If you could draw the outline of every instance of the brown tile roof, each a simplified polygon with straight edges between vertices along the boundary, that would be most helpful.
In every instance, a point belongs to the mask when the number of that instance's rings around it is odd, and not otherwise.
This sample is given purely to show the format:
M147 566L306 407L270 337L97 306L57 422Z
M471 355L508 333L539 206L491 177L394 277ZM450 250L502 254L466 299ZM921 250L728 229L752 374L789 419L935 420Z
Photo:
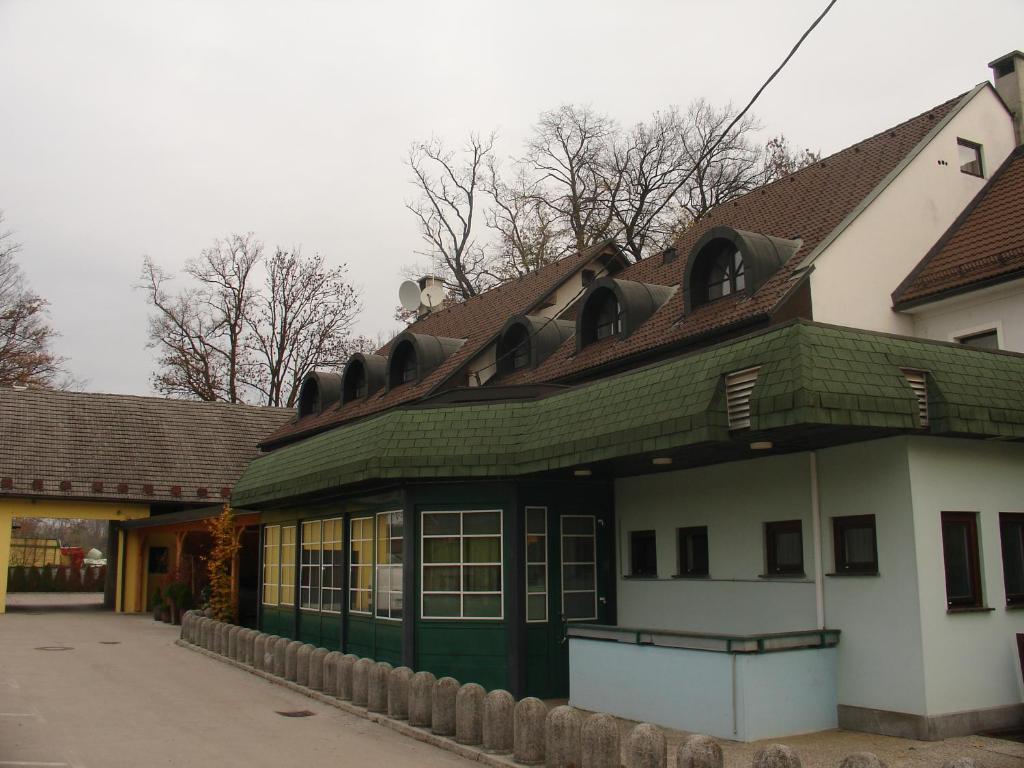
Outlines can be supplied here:
M291 410L149 397L30 389L0 388L0 496L56 497L148 502L217 503L238 478L250 460L258 454L257 441L291 417Z
M813 165L715 208L707 217L687 230L675 244L679 257L667 264L661 255L649 257L616 276L620 279L662 285L680 286L692 246L712 227L724 225L775 237L802 240L802 247L751 296L741 293L706 304L684 316L681 289L627 339L614 337L588 346L577 354L574 338L568 340L538 368L503 379L503 384L566 380L585 375L586 371L632 357L656 352L660 348L694 343L705 334L765 319L778 310L801 280L800 263L821 244L968 94L962 94L915 117L826 158Z
M494 340L509 317L530 311L574 273L615 245L608 240L580 253L565 257L529 275L505 282L475 297L430 314L410 325L406 330L412 333L467 340L464 344L418 383L397 387L388 392L383 389L368 399L330 408L319 415L292 421L264 438L263 445L269 447L398 405L420 399L435 392L455 373L474 358ZM377 354L387 355L390 348L388 343Z
M1024 275L1024 145L1012 153L968 206L893 294L893 304L898 308L913 306L976 286Z

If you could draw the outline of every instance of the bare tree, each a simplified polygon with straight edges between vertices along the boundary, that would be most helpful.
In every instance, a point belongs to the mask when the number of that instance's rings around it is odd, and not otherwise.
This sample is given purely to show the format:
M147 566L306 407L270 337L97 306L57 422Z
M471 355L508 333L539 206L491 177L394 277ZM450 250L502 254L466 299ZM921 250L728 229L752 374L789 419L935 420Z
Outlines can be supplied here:
M790 175L803 168L821 161L821 153L806 148L798 151L791 148L788 140L785 136L780 134L766 142L764 149L763 169L762 174L763 183L767 183Z
M304 260L298 249L288 251L278 248L268 262L264 291L254 295L255 310L249 317L252 351L258 363L255 367L259 374L251 381L268 405L294 407L301 382L306 372L318 367L339 369L352 351L351 330L362 303L355 288L345 280L346 267L328 268L320 254Z
M187 261L184 272L191 285L174 294L167 287L171 277L148 257L144 259L141 285L154 312L150 315L149 346L158 350L157 369L152 378L154 388L165 395L213 401L250 402L273 406L295 404L299 384L308 371L318 367L339 367L351 341L351 327L361 307L357 290L345 281L345 266L328 269L322 256L303 258L298 250L277 249L267 264L263 254L263 244L250 235L234 235L203 251L199 259ZM265 269L264 285L258 285L258 269Z
M63 367L66 360L52 352L51 343L59 335L46 320L47 301L37 295L28 288L23 274L15 259L21 245L13 241L13 232L0 230L0 384L7 385L54 387L62 385L58 378L65 375ZM3 222L3 212L0 210L0 226Z
M485 211L488 226L497 234L495 269L501 279L508 279L528 274L556 260L567 252L564 232L552 208L539 196L536 183L531 180L526 169L519 164L511 181L503 180L497 162L491 158L487 191L492 199L492 206Z
M542 113L529 140L525 157L522 161L532 170L537 186L536 199L549 210L562 229L570 236L574 250L581 251L614 234L615 219L613 213L615 203L622 181L609 152L619 129L613 120L587 106L563 105L557 109Z
M485 137L472 133L460 153L450 149L438 138L413 144L406 161L413 174L412 181L419 193L418 199L405 205L418 219L421 237L427 249L417 252L438 265L448 293L457 299L466 299L478 294L494 281L489 254L477 241L474 230L486 167L494 149L496 137L493 133Z

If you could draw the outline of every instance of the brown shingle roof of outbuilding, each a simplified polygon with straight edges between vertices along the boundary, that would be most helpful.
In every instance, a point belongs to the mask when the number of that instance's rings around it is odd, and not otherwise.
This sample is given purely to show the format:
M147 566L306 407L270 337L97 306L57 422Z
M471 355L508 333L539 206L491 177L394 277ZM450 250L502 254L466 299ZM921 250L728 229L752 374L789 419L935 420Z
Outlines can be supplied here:
M147 502L212 503L223 498L222 489L230 489L257 452L258 440L290 418L292 410L161 398L34 389L0 388L0 496L54 497Z
M896 308L909 307L968 289L1024 275L1024 145L1012 153L968 206L892 295Z
M411 333L466 340L463 345L417 383L399 386L389 391L383 389L366 399L331 408L316 416L292 421L266 437L262 444L268 447L329 428L335 425L416 400L433 393L456 372L480 353L497 336L509 316L528 312L578 270L615 246L610 240L582 252L568 256L525 276L507 281L477 296L436 311L413 323L406 329ZM377 353L386 356L391 348L389 343Z
M710 214L683 233L675 245L679 257L667 263L661 255L650 257L619 274L618 279L663 285L680 286L692 248L710 228L722 225L785 239L802 241L802 247L750 297L743 292L711 302L684 315L683 290L678 290L642 327L626 338L610 338L588 346L577 353L574 340L567 341L539 367L504 379L508 384L565 380L585 376L587 371L630 358L656 352L659 348L687 345L712 332L765 320L779 309L802 279L801 263L843 223L901 163L969 94L962 94L915 117L830 156L806 168L713 209Z

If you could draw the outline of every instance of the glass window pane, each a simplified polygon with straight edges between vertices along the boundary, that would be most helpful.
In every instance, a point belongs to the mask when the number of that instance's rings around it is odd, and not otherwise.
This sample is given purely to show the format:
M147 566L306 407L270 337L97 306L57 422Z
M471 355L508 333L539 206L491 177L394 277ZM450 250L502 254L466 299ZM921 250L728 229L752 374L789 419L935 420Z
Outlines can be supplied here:
M947 523L944 527L943 538L944 542L947 591L949 599L969 599L972 595L972 588L970 576L969 549L970 549L967 526L961 523Z
M496 563L501 561L500 539L496 537L484 537L482 538L469 538L463 539L464 549L464 557L463 562L472 563Z
M461 589L460 572L459 566L424 566L423 573L423 592L456 592Z
M463 599L463 610L466 617L492 618L501 616L501 599L500 595L474 595L466 594Z
M526 532L533 534L546 534L546 509L541 507L528 507L526 510Z
M561 530L563 534L579 534L594 535L594 522L592 517L586 516L563 516L561 519Z
M593 565L564 565L562 570L563 574L563 590L591 590L595 588L595 577Z
M592 592L582 592L578 593L569 593L564 595L564 612L566 620L574 620L591 619L596 618L596 593Z
M546 595L540 594L532 594L527 596L527 621L546 621L547 617L546 604L547 599Z
M594 562L594 539L592 535L590 536L567 536L563 537L563 553L562 551L563 562Z
M527 565L527 586L528 592L546 592L546 565Z
M526 556L527 562L546 562L546 537L539 535L527 535L527 551Z
M458 513L423 513L423 536L460 534L460 517Z
M780 568L795 567L799 567L802 563L802 537L801 533L794 531L788 531L786 532L779 532L776 536L776 563Z
M426 617L458 617L460 614L460 595L432 595L424 594L423 599L423 615Z
M497 592L501 590L501 566L464 566L464 591L469 592L483 592L492 591Z
M846 529L844 539L846 559L849 564L856 565L872 564L874 560L875 544L875 536L874 529L870 527L850 527Z
M459 548L459 538L455 537L449 538L431 538L423 540L424 558L424 563L457 563L461 562Z
M496 534L500 534L500 512L494 511L488 511L486 512L473 512L463 514L463 535Z

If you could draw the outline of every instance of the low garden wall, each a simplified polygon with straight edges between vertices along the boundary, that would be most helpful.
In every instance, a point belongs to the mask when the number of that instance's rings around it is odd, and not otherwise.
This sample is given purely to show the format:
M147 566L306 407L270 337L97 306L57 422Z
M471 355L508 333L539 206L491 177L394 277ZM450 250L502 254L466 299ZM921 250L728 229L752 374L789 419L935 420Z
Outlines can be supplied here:
M8 570L7 591L36 593L41 592L102 592L104 588L106 570L106 566L84 566L78 567L62 566L11 566Z

